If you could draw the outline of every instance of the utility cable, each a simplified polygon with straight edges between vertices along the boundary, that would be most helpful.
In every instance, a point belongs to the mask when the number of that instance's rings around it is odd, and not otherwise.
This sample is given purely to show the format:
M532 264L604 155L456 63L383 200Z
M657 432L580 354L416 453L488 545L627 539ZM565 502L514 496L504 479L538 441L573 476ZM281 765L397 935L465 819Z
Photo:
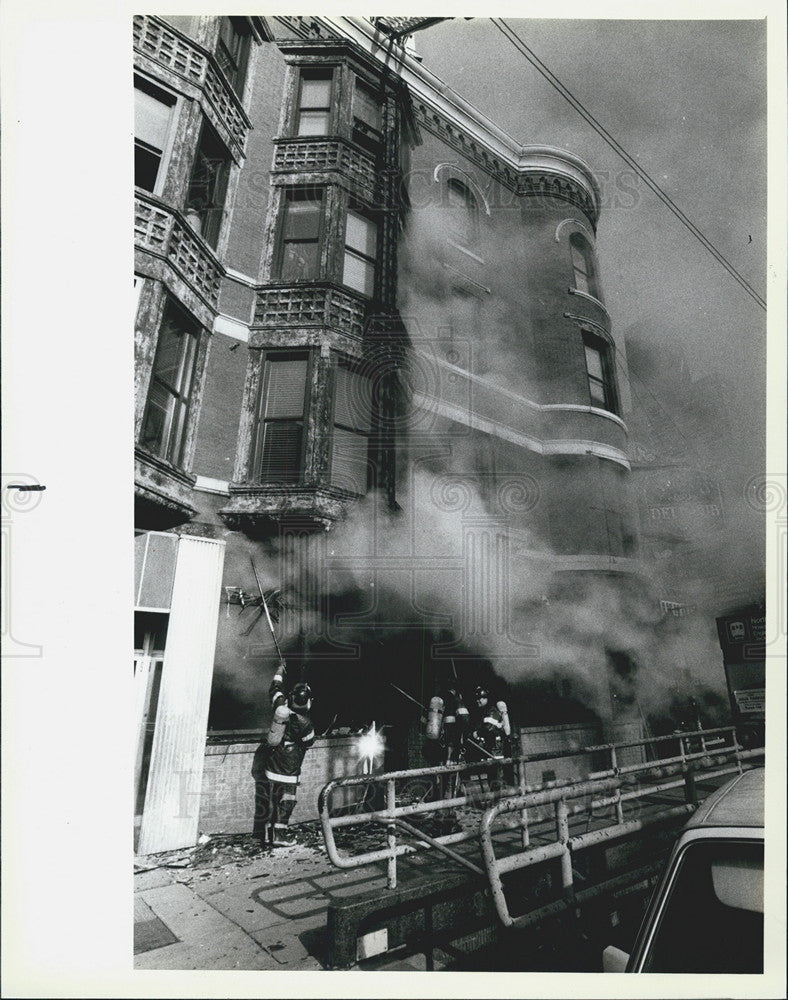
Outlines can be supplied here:
M766 309L766 302L762 297L673 201L670 197L647 172L617 141L561 82L503 19L491 18L493 24L592 127L600 136L636 173L669 209L745 290L761 308Z

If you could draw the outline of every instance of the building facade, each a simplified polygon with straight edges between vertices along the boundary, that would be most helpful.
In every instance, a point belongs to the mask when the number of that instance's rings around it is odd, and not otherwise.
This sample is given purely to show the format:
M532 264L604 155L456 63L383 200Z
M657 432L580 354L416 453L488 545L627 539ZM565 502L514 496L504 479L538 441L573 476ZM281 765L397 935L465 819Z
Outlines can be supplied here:
M450 677L468 687L482 680L511 699L523 726L565 732L610 718L609 665L619 639L565 609L615 607L619 616L638 587L637 518L629 487L627 358L605 307L595 247L601 197L590 168L575 155L548 147L522 146L433 76L414 53L402 18L163 17L135 16L136 569L137 847L145 853L193 843L199 829L250 829L250 753L268 719L266 692L278 656L259 597L266 592L289 669L313 685L319 742L312 755L319 780L356 769L352 733L374 721L385 730L385 767L415 760L420 716L398 687L423 703Z

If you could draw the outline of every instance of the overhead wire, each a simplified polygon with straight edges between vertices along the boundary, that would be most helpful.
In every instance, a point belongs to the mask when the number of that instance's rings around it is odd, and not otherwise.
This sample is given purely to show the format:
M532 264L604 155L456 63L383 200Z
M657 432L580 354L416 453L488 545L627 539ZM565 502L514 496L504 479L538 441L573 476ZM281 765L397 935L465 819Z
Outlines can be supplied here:
M624 149L621 145L538 57L505 20L498 18L490 18L494 25L591 126L610 147L626 162L688 230L715 258L761 308L766 309L766 301L675 203L672 199L638 162L635 158Z

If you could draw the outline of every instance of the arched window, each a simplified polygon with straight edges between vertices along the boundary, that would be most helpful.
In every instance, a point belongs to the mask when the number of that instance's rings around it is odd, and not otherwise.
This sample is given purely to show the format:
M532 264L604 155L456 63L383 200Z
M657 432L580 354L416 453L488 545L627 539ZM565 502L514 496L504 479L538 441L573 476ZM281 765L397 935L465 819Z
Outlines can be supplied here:
M572 262L574 273L574 286L576 290L592 296L601 300L595 260L593 250L586 238L580 233L574 232L570 238L570 243Z
M479 214L477 200L466 185L454 178L449 178L446 183L447 201L449 212L449 236L465 246L469 246L477 243L479 228Z

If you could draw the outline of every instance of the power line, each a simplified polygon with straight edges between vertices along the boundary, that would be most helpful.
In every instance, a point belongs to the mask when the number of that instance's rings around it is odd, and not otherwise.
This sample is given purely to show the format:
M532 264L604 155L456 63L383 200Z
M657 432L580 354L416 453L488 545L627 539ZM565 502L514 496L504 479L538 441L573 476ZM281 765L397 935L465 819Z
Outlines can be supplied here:
M762 308L766 310L766 302L762 297L673 201L670 197L647 172L596 119L584 106L561 82L503 19L491 18L492 22L498 29L538 71L572 106L592 127L603 139L636 173L668 208Z

